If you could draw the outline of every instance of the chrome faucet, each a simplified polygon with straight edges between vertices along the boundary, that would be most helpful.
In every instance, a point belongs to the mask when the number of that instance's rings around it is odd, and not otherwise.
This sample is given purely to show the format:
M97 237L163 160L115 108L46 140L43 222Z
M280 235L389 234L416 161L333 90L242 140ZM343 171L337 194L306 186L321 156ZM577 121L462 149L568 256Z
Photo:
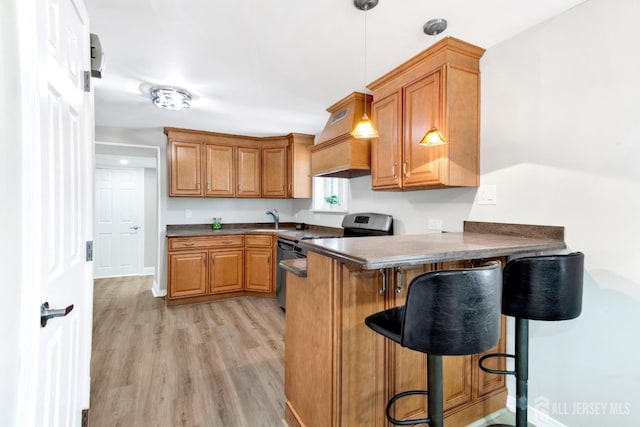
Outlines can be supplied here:
M270 215L272 216L275 224L275 229L278 229L279 223L279 215L277 209L273 209L273 210L266 211L265 214Z

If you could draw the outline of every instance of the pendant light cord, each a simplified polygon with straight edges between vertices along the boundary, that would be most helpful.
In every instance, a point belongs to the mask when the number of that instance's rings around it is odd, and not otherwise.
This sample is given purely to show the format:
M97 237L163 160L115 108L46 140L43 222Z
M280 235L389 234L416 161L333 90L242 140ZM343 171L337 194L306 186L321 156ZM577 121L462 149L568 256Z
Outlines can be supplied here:
M366 82L367 78L366 74L367 64L367 16L368 6L365 6L364 13L364 68L364 94L363 99L364 115L368 117L367 115L366 102Z

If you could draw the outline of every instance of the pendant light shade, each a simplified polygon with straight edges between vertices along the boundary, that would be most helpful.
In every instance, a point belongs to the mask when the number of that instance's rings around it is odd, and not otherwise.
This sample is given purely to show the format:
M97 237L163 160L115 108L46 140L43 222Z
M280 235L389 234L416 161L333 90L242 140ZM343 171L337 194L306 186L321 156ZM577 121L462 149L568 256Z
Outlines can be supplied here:
M366 107L366 94L363 98L364 108L364 113L362 118L356 125L351 134L355 139L365 139L376 138L378 137L378 133L373 123L368 117ZM373 8L378 4L378 0L354 0L354 5L356 8L365 12L364 41L364 82L366 87L366 67L367 63L366 59L367 49L366 43L367 35L367 25L366 14L367 10Z
M351 134L354 138L361 139L376 138L378 137L378 133L374 126L372 122L365 113L360 121L356 125L354 129Z
M433 127L426 133L422 139L419 144L425 146L434 146L446 144L446 140L437 128Z

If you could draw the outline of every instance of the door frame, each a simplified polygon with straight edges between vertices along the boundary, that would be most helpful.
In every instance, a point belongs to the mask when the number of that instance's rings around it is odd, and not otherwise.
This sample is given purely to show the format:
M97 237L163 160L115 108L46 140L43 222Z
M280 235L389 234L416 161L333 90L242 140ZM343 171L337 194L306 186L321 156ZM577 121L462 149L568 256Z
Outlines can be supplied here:
M164 297L166 294L166 290L161 290L160 287L162 271L161 264L162 260L161 245L161 240L165 237L162 231L161 220L161 180L162 168L160 147L151 145L133 144L120 143L95 140L95 145L103 145L124 148L138 148L154 150L156 161L156 237L156 262L153 285L151 290L154 297ZM94 173L97 168L94 164ZM94 197L94 205L95 203L95 195ZM141 267L144 269L144 265Z

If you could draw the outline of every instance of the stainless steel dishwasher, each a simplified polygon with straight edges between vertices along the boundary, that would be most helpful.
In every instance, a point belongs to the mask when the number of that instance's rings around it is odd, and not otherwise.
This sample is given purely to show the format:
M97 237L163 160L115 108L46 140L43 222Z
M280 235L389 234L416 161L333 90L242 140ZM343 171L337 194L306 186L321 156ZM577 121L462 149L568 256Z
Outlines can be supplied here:
M306 258L307 251L296 244L297 242L278 237L277 244L277 260L278 266L276 276L276 298L282 309L285 309L286 297L285 287L286 285L286 272L280 265L280 261L284 260Z

